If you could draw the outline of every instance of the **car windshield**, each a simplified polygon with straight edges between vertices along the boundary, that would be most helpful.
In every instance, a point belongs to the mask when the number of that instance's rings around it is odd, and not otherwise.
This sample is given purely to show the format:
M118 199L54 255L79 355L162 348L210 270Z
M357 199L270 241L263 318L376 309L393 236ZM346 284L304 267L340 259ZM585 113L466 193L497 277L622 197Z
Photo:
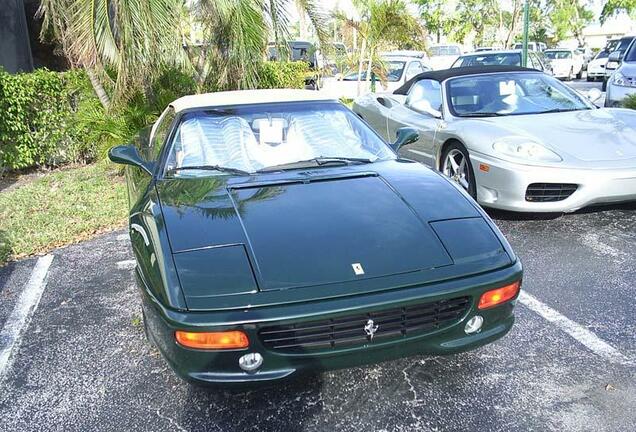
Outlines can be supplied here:
M609 52L605 50L602 50L596 55L595 59L603 59L608 57L609 56Z
M488 53L490 54L471 55L462 57L455 62L452 67L481 66L504 65L508 65L521 66L521 57L520 53Z
M566 50L556 51L548 50L544 52L545 57L551 60L570 59L572 58L572 54L571 51L564 51Z
M483 117L530 114L591 109L589 105L575 92L557 80L543 73L527 72L506 72L487 75L458 77L450 80L446 83L448 102L453 115L461 117Z
M383 64L386 70L387 76L387 81L392 82L396 82L400 80L405 66L405 61L383 61ZM345 81L358 81L358 71L355 72L351 72L344 76L343 79ZM366 80L366 76L367 74L366 70L368 63L363 65L364 71L360 75L362 81Z
M429 50L431 56L443 56L460 55L461 53L459 47L455 46L434 46L436 47L431 47Z
M634 39L633 37L628 37L626 38L622 38L618 43L614 49L615 50L620 50L625 51L629 47L631 43Z
M295 103L256 105L197 111L184 114L172 139L167 159L165 172L175 176L193 176L236 171L251 173L271 167L305 161L304 167L315 166L308 163L317 158L343 159L343 163L357 159L367 162L394 159L395 155L379 136L375 133L353 113L341 104L328 102Z

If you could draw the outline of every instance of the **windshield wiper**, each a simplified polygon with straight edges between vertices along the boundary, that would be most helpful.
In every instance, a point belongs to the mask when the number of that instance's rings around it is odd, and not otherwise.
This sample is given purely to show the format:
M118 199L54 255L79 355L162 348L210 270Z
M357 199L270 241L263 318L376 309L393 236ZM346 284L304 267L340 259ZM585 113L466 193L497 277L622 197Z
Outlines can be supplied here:
M331 157L321 156L315 158L266 167L258 170L259 173L305 168L309 163L314 164L319 167L332 164L347 165L354 163L361 163L365 164L374 162L370 159L366 158L340 157Z
M178 171L191 170L199 170L216 171L229 173L241 175L250 175L250 173L236 168L228 167L217 165L198 165L194 166L185 166L172 168L168 171L169 175Z
M507 113L503 113L491 112L485 113L487 112L475 112L473 113L465 113L459 114L456 116L461 117L488 117L503 116L510 115Z
M543 111L536 112L535 114L555 113L565 112L569 112L581 110L587 110L590 108L553 108L555 109L550 109Z

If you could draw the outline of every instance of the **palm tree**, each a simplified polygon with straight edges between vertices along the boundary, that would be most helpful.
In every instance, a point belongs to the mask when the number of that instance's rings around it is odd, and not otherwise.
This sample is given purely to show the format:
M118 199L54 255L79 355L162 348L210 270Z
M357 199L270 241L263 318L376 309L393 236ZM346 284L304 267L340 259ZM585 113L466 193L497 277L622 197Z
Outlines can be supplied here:
M410 14L404 0L353 0L360 19L347 17L340 13L336 13L336 17L345 23L345 25L356 29L358 36L361 40L361 46L357 57L358 75L357 94L361 93L361 79L365 66L366 70L365 80L370 80L372 68L379 66L380 71L383 65L378 59L378 52L381 47L392 45L418 45L418 41L413 41L413 34L423 35L424 32L417 20Z
M71 64L85 68L97 96L105 109L110 109L111 99L125 98L131 94L133 89L145 89L165 64L174 64L182 61L179 13L183 5L183 0L145 0L141 1L119 0L42 0L39 12L44 18L43 36L50 32L58 41ZM106 88L111 89L112 98Z
M193 7L191 12L202 28L204 43L190 56L200 87L206 81L213 80L207 86L216 89L228 89L251 88L256 84L258 66L263 60L268 41L272 39L282 48L286 47L285 42L289 37L291 0L199 0ZM318 38L323 43L328 37L326 18L315 0L294 0L299 13L306 14L315 31Z

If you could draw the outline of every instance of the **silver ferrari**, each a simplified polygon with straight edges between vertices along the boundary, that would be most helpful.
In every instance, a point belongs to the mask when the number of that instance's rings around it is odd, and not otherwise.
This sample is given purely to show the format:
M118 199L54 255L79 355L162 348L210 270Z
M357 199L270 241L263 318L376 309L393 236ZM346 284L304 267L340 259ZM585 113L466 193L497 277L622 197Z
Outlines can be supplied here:
M399 128L410 127L420 132L418 140L399 149L400 156L419 161L441 172L459 184L483 206L522 212L571 212L589 205L636 200L636 111L612 108L597 108L585 97L559 81L539 71L515 67L489 67L460 68L422 73L391 94L369 94L356 100L352 109L388 141L393 141Z

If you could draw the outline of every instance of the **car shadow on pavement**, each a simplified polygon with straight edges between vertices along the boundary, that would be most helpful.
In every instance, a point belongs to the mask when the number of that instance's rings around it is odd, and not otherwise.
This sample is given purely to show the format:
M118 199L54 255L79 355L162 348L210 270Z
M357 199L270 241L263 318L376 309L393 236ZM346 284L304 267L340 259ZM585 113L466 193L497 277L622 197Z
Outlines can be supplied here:
M228 431L253 429L264 430L285 430L285 432L293 432L307 430L306 420L319 416L323 409L321 398L323 379L321 374L306 374L283 383L277 383L265 386L231 389L216 387L205 387L189 384L188 397L189 403L183 414L183 419L189 419L193 430L206 429L212 421L218 430Z
M636 202L626 202L628 203L608 204L586 207L571 213L556 212L554 213L524 213L488 208L483 208L493 220L518 221L527 221L536 220L541 221L558 219L558 218L584 214L599 213L616 210L619 211L636 211Z

